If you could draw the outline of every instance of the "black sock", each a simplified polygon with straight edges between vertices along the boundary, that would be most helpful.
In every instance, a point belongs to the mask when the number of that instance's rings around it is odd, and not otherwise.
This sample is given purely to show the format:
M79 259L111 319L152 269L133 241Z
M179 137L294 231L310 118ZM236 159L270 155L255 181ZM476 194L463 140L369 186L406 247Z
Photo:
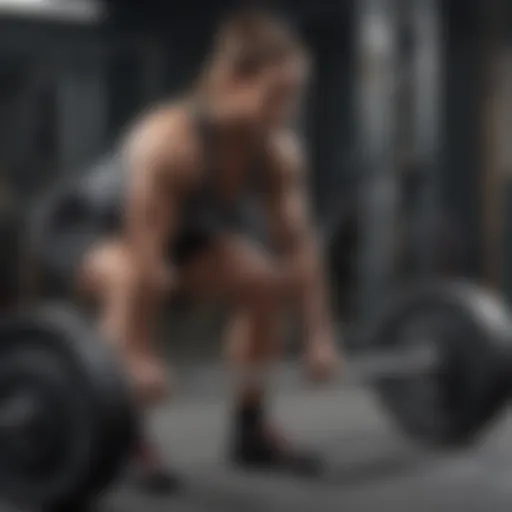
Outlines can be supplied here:
M236 423L241 430L246 431L252 431L257 428L262 424L264 413L263 408L261 403L255 402L249 403L244 403L238 406L236 413Z
M149 469L160 467L162 464L161 456L159 446L148 427L144 421L140 421L137 429L134 448L134 456L135 462Z
M276 436L272 435L272 431L267 431L266 418L266 412L261 401L243 401L236 407L235 418L235 435L232 446L234 459L238 463L248 467L263 467L276 466L287 467L294 472L310 474L318 472L319 466L317 458L308 454L296 453L294 449L290 450L288 443L280 438L279 434Z

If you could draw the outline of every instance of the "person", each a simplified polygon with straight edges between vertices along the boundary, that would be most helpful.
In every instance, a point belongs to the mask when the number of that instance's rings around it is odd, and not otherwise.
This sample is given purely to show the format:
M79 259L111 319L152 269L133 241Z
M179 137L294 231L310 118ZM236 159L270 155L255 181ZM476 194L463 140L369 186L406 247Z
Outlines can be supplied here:
M99 322L105 337L117 346L133 380L134 391L142 409L147 410L164 399L169 392L166 365L155 352L153 330L166 298L178 289L193 298L227 300L232 310L226 353L236 377L236 403L230 457L235 463L248 468L274 467L300 471L316 468L317 460L286 442L271 426L266 409L272 367L283 349L282 323L287 305L299 307L304 329L307 367L312 379L328 378L340 365L327 300L326 280L322 266L321 253L308 205L306 166L301 142L288 126L292 123L309 75L309 58L302 43L292 28L269 12L251 9L233 14L219 27L210 56L192 92L141 115L124 138L116 178L122 182L121 201L111 208L119 213L118 228L103 232L84 252L75 276L79 289L99 303ZM261 246L244 231L242 210L250 195L258 200L267 215L272 238L269 249ZM147 475L168 482L171 474L157 459L157 446L145 450ZM151 446L148 434L142 436L141 446Z

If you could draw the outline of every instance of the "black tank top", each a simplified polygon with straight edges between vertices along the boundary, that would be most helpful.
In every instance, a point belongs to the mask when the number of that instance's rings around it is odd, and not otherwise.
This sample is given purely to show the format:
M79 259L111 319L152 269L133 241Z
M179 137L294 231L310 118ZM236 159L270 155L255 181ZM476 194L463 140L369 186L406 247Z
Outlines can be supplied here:
M199 185L183 202L181 220L186 223L194 219L230 225L239 223L242 211L250 199L261 192L266 187L267 175L263 149L256 151L247 172L247 178L243 189L234 202L228 202L222 199L217 192L218 184L216 180L219 174L218 161L218 154L216 146L216 128L203 111L196 109L192 113L203 147L205 167L204 178ZM72 198L86 210L89 221L110 231L122 228L126 197L130 173L122 151L114 150L102 158L77 179L71 180L72 186L63 188L67 190L65 196Z
M231 201L221 197L219 188L221 184L216 180L220 176L219 157L216 140L217 134L216 127L204 112L197 110L192 113L201 140L204 163L204 176L197 189L192 192L183 202L182 219L195 219L200 218L202 222L210 218L210 222L233 227L243 222L244 212L248 204L257 196L265 193L268 185L268 173L263 145L255 147L254 151L249 160L249 168L245 170L245 180L237 196Z

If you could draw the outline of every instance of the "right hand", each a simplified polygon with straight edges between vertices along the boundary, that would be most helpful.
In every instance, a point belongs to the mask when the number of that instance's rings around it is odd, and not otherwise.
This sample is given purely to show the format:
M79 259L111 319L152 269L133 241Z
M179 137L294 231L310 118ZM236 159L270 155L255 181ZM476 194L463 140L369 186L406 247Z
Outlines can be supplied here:
M306 357L307 371L310 381L318 383L329 381L339 374L342 367L342 357L332 337L321 332L309 341L306 351Z

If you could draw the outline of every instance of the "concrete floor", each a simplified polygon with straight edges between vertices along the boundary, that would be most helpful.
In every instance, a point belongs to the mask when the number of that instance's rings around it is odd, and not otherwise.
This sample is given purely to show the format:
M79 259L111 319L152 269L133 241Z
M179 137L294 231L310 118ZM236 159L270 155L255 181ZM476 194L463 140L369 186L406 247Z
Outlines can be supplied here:
M168 455L183 474L186 485L182 492L172 498L151 498L143 495L127 482L120 482L112 494L105 499L99 512L207 512L330 512L348 511L439 512L450 511L509 512L512 508L512 417L505 416L479 445L468 451L453 453L429 453L409 443L396 431L368 393L359 389L337 389L309 390L298 387L295 378L285 372L281 372L278 395L275 404L275 416L297 440L322 451L328 463L326 475L318 480L298 479L276 475L242 474L228 467L223 458L223 449L228 430L228 401L221 398L227 384L220 376L221 371L213 366L186 372L184 387L186 391L175 404L156 414L154 427Z

